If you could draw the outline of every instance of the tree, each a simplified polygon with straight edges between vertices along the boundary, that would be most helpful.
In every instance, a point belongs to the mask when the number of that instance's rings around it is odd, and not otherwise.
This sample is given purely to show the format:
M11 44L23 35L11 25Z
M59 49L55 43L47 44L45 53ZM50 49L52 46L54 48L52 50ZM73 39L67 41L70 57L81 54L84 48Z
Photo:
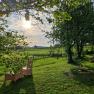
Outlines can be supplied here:
M2 23L0 25L0 64L1 62L0 66L1 64L5 65L6 68L5 72L6 71L13 73L17 73L22 67L22 66L26 65L26 61L24 61L28 58L27 57L26 55L23 55L19 53L17 53L17 50L15 53L15 49L17 45L22 46L27 45L25 41L25 37L23 35L19 35L17 32L10 30L12 31L8 31L5 26L6 26L6 22L3 18L2 20Z
M73 27L77 30L76 31L74 35L75 37L75 41L74 39L77 51L78 58L81 58L82 56L84 45L87 45L85 44L89 42L88 38L89 40L90 36L90 31L93 31L90 29L94 26L92 25L93 23L93 18L94 16L92 4L93 3L89 2L84 5L81 5L76 9L72 12L72 17L74 21L74 24L72 24L76 27Z
M59 6L58 7L56 11L54 13L55 22L54 23L54 32L52 33L53 35L56 39L57 42L57 40L62 44L63 44L66 49L67 54L68 58L68 62L71 63L73 62L72 55L72 49L75 44L77 49L78 58L81 58L83 50L83 48L85 44L86 43L87 43L86 39L89 34L90 25L91 27L93 22L92 16L93 18L93 14L92 15L89 13L93 13L92 9L92 6L90 1L89 0L85 0L85 2L78 0L63 0L61 5Z
M30 14L29 10L36 10L38 13L39 11L44 12L44 10L47 14L48 12L48 8L53 8L53 6L54 6L58 4L60 4L58 3L62 0L1 0L0 3L0 16L6 15L7 16L12 12L18 12L16 13L21 14L21 10L25 11L25 16L26 20L29 20L29 16L31 15L38 19L40 18L38 17L34 16L36 15ZM39 13L35 14L37 15Z

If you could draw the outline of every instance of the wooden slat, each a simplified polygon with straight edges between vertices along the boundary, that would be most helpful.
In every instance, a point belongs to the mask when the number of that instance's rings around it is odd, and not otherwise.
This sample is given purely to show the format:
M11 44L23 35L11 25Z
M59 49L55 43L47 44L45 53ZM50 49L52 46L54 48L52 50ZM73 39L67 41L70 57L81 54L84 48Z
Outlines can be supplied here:
M23 67L15 74L5 74L5 81L8 80L15 81L19 80L19 79L24 77L25 76L32 75L32 60L30 59L28 59L27 66Z

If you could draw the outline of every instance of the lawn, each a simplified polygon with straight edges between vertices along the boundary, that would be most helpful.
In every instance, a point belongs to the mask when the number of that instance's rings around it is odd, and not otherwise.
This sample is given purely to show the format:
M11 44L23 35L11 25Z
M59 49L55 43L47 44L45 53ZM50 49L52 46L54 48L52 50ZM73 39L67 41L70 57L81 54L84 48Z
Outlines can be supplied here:
M94 74L86 73L81 73L77 70L77 66L69 64L67 64L67 60L66 57L60 58L59 59L53 58L49 58L51 57L37 60L33 61L32 76L26 77L17 81L16 83L12 82L12 83L8 81L5 86L3 82L4 82L4 67L2 66L0 66L0 94L94 94ZM83 65L85 65L84 62ZM87 66L87 61L86 64ZM44 51L43 52L44 54Z

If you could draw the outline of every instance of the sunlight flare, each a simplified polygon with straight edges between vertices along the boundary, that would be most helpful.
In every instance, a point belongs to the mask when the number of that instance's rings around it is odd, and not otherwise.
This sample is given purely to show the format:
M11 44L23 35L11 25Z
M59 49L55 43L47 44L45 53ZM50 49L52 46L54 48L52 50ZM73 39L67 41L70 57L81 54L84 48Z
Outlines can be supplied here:
M30 29L31 27L31 20L28 20L28 21L24 19L22 19L22 25L24 29Z

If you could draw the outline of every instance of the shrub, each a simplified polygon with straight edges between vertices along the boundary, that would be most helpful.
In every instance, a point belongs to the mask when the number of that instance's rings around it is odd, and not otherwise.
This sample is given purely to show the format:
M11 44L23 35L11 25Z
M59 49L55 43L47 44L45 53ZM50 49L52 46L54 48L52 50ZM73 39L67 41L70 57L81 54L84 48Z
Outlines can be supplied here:
M2 55L1 59L2 63L6 66L6 70L11 73L15 73L14 74L18 72L22 67L26 65L27 61L26 62L27 56L22 55L13 53L10 54L8 54Z

